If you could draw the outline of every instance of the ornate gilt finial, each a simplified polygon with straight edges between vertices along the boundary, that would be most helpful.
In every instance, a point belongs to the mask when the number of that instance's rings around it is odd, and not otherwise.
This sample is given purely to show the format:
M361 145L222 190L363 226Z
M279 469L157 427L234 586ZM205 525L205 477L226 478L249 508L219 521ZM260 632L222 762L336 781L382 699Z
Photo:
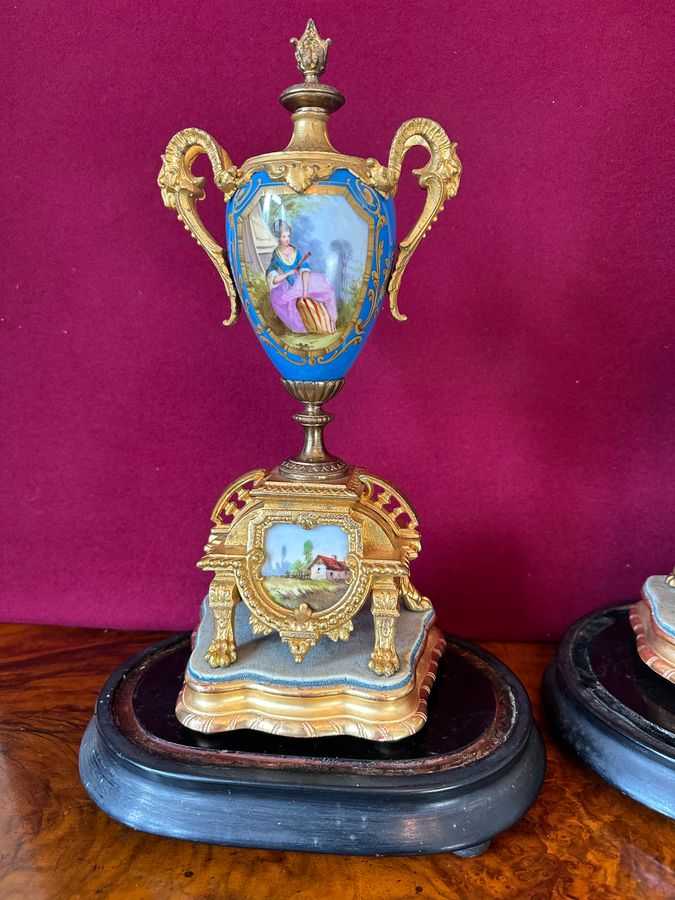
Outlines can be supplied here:
M667 585L671 587L675 588L675 567L670 574L670 575L666 576L665 580Z
M322 40L319 35L313 19L309 17L304 33L300 39L291 37L290 41L295 47L295 57L298 68L304 75L306 83L317 83L320 75L325 71L328 49L332 42L330 38Z

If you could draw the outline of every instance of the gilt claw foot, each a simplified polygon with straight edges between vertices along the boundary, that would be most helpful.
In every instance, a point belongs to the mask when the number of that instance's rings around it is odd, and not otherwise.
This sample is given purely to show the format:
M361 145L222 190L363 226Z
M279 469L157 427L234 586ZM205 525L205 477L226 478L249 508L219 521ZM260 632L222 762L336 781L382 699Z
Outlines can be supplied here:
M236 660L237 656L236 649L232 641L222 640L214 640L211 643L205 655L207 661L213 668L222 667L227 667Z
M379 676L390 676L396 673L400 667L399 659L394 651L383 650L374 651L368 664L368 667Z

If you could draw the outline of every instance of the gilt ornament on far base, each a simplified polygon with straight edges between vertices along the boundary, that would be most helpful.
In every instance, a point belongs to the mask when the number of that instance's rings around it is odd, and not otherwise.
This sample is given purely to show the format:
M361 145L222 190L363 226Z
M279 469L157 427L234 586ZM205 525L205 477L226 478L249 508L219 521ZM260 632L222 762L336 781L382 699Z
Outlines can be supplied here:
M630 612L630 621L636 636L638 653L645 664L670 682L675 683L675 568L671 573L665 576L650 576L643 586L641 600L633 606Z

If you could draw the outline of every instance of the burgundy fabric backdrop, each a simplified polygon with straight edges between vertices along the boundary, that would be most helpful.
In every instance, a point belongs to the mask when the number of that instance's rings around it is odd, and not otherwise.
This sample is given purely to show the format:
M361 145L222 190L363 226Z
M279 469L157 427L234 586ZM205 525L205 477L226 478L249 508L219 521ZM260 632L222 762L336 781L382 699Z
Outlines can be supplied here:
M412 499L421 520L423 547L413 578L435 603L443 626L472 637L556 637L573 618L600 605L636 597L644 577L675 565L673 270L668 251L673 106L669 4L560 2L322 3L111 2L23 3L6 16L13 52L3 63L5 141L2 287L4 348L2 619L104 626L181 628L192 626L209 578L194 568L208 533L210 509L222 489L241 472L276 463L299 447L301 429L289 418L295 408L244 319L227 331L220 324L227 303L217 272L161 201L156 179L162 150L176 130L194 125L213 133L236 161L286 145L290 118L276 101L280 90L297 80L289 37L301 35L308 13L334 42L325 80L344 91L348 104L332 118L332 140L340 150L385 161L398 124L418 114L438 119L458 143L464 171L461 189L410 262L399 300L410 321L399 325L384 311L333 410L328 446L393 481ZM417 218L424 198L409 170L425 158L418 149L408 156L399 199L399 234ZM212 187L203 214L212 229L224 228L222 203Z

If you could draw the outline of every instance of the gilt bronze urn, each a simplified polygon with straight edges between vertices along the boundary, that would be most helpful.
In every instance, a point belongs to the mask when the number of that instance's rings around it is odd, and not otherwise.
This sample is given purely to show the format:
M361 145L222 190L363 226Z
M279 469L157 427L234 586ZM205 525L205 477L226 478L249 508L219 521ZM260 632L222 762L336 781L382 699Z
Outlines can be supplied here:
M214 137L194 127L181 131L168 143L159 177L162 196L211 259L226 286L230 307L225 326L236 322L241 305L265 353L277 369L287 390L304 405L295 417L306 430L303 450L270 470L258 469L240 476L223 492L212 513L212 530L199 566L213 574L176 711L185 726L203 732L250 728L292 736L355 735L376 740L396 740L421 729L444 638L434 624L433 606L411 584L409 566L420 550L418 523L409 501L391 483L327 453L322 430L331 418L322 405L336 395L370 334L386 293L393 317L404 321L397 304L401 279L410 256L458 187L461 169L454 145L439 124L421 117L406 122L396 131L387 165L337 152L328 138L328 119L345 102L341 92L321 82L330 41L321 39L311 18L301 39L292 39L303 81L284 90L279 100L292 114L293 131L288 147L235 164ZM405 153L416 144L429 150L429 162L415 172L426 195L422 216L396 248L395 196ZM204 197L203 178L193 175L192 165L199 155L207 154L226 203L225 241L211 237L197 214L197 202ZM360 612L369 599L371 616Z

